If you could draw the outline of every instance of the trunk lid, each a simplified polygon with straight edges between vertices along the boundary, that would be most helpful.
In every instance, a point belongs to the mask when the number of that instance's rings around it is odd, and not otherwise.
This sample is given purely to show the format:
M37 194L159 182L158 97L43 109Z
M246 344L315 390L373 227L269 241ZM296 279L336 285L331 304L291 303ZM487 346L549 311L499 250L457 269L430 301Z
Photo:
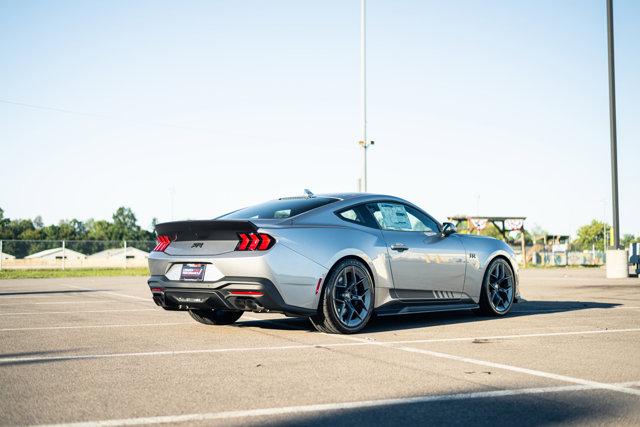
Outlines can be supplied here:
M171 242L164 252L169 255L178 256L208 256L221 254L234 251L239 241L238 234L256 232L258 227L250 221L242 220L196 220L192 221L176 221L156 224L156 232L158 236L164 235L170 238Z

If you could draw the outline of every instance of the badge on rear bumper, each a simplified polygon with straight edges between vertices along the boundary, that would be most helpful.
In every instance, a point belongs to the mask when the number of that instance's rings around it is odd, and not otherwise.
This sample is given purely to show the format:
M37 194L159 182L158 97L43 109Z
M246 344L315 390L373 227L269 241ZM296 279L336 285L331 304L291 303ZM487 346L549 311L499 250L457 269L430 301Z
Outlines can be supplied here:
M205 276L206 264L183 264L182 266L180 278L181 281L203 281Z

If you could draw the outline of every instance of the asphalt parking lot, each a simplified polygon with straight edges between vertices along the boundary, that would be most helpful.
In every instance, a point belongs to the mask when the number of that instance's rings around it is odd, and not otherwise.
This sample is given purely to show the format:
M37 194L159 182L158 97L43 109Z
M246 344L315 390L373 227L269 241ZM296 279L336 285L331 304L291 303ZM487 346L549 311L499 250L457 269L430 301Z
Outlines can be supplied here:
M640 424L640 279L606 280L602 269L523 270L521 292L528 301L517 305L509 317L498 319L481 318L469 312L376 319L363 333L353 336L326 335L314 331L306 320L259 314L246 315L234 326L207 326L196 323L185 313L163 311L152 303L144 277L115 278L0 280L0 423L7 425L78 423L113 425L176 423L191 425L247 425L254 424L309 425L399 424L403 423L466 424Z

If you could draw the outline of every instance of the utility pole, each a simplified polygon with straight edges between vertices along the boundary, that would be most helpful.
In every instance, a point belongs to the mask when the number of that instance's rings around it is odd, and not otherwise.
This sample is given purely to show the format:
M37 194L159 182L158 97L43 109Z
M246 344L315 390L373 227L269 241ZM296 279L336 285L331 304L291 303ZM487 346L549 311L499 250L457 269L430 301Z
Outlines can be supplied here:
M610 131L611 158L612 193L613 217L613 249L620 249L619 207L618 196L618 181L617 158L617 143L616 120L615 76L614 50L613 4L611 0L606 0L607 8L607 25L608 47L608 66L609 88Z
M628 260L626 250L620 248L619 204L618 195L617 139L616 130L616 110L615 87L614 44L613 9L612 0L606 0L607 18L608 64L610 128L611 162L613 231L613 242L609 242L611 249L606 251L606 278L624 278L628 277Z
M367 192L367 152L369 145L371 145L367 139L367 111L366 88L366 0L361 0L361 11L360 22L361 26L360 49L361 93L362 134L362 139L358 144L363 147L363 174L361 188L361 192Z

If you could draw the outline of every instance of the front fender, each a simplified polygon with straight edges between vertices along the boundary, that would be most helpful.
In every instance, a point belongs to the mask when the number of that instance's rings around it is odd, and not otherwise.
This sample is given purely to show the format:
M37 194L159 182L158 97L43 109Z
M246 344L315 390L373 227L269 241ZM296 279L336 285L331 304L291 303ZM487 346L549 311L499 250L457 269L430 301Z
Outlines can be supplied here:
M467 265L465 276L464 293L470 297L474 302L479 303L484 277L488 266L496 257L504 257L509 262L513 269L516 285L516 298L519 296L518 291L518 264L513 251L507 244L502 241L495 239L486 237L469 235L460 235L467 254Z

